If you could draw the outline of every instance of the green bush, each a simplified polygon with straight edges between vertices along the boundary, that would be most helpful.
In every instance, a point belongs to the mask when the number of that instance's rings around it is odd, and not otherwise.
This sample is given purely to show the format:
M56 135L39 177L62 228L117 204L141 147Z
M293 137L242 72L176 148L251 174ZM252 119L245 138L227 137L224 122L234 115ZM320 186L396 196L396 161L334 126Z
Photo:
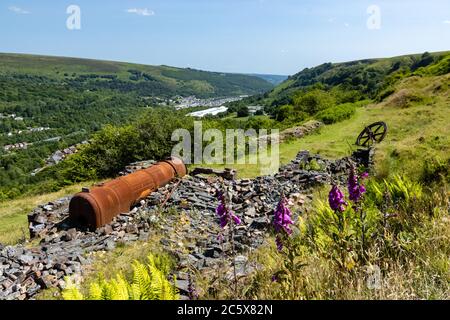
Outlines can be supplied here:
M328 92L321 89L314 89L304 93L299 93L297 97L294 100L294 105L297 110L303 111L311 115L315 114L320 111L327 109L331 107L335 104L335 99L333 95Z
M245 125L245 129L253 129L257 130L266 129L268 130L277 127L277 123L273 120L266 117L251 117L246 121Z
M339 122L350 118L356 112L356 108L355 104L349 103L345 103L347 104L343 104L333 107L331 107L327 109L320 112L315 116L317 120L319 120L325 123L326 124L331 124Z
M69 180L75 182L114 176L128 164L137 161L148 159L152 159L159 160L169 156L175 142L171 142L171 136L174 130L184 128L191 131L193 127L193 118L184 116L180 113L165 109L150 109L141 119L134 124L120 127L108 125L93 136L89 144L85 146L76 154L70 157L60 165L61 170L60 173L64 180Z
M237 117L248 117L250 115L249 110L247 106L243 106L245 107L241 107L237 112Z
M290 105L285 105L276 109L274 116L277 121L281 122L293 116L294 112L294 107Z
M415 72L415 74L422 75L436 75L434 76L444 75L450 72L450 55L447 55L439 60L433 64L428 66L419 68Z

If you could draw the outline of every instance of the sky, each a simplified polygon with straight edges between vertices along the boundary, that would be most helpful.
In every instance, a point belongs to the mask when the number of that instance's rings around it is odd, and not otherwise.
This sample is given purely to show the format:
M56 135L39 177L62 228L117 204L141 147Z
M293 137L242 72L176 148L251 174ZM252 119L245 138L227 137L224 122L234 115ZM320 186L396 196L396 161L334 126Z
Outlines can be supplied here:
M450 50L450 0L444 0L338 0L100 0L0 0L0 52L52 55L132 62L145 64L187 67L213 71L291 75L307 67L311 67L327 62L339 62L366 58L387 57L405 54ZM80 14L67 8L72 5L78 6Z

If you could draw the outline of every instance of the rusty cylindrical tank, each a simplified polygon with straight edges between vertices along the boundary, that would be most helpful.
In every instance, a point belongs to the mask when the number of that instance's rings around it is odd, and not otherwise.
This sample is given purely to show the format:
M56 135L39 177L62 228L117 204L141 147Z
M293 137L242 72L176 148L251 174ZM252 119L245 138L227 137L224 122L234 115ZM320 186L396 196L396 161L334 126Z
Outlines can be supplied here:
M131 207L150 194L166 184L176 177L182 177L186 175L187 171L185 164L178 158L172 157L171 159L159 162L146 169L140 170L126 176L104 183L89 190L85 189L80 193L76 194L72 199L69 206L69 216L72 223L76 225L86 227L93 230L111 222L114 217L122 213L129 212Z

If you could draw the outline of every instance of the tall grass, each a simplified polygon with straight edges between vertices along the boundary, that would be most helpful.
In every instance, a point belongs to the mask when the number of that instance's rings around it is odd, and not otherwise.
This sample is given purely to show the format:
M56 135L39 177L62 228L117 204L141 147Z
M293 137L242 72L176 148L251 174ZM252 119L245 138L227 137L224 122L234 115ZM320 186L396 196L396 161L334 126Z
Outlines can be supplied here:
M286 268L285 253L278 252L273 237L253 256L253 262L258 266L256 272L246 281L241 281L239 298L249 299L450 299L450 220L448 216L449 204L445 185L436 186L431 189L402 176L397 176L385 181L371 180L367 186L367 192L361 205L365 214L364 220L360 219L359 212L349 205L343 213L333 212L325 201L317 200L309 213L301 212L295 234L290 240L295 256L292 260L302 266L289 271L294 275L287 277L279 277L279 271ZM233 298L232 293L223 286L204 298Z

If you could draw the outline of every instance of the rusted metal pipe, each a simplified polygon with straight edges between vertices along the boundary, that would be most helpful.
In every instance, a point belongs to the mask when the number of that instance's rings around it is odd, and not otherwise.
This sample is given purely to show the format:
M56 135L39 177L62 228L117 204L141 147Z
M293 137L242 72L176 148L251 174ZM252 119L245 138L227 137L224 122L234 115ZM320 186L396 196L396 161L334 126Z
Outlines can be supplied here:
M171 159L159 162L146 169L140 170L128 175L102 184L91 189L84 189L72 198L69 207L69 216L72 223L76 225L85 227L94 230L109 223L119 214L129 212L132 206L136 204L160 187L165 185L173 179L177 177L181 178L187 174L187 170L185 164L178 158L172 157Z

